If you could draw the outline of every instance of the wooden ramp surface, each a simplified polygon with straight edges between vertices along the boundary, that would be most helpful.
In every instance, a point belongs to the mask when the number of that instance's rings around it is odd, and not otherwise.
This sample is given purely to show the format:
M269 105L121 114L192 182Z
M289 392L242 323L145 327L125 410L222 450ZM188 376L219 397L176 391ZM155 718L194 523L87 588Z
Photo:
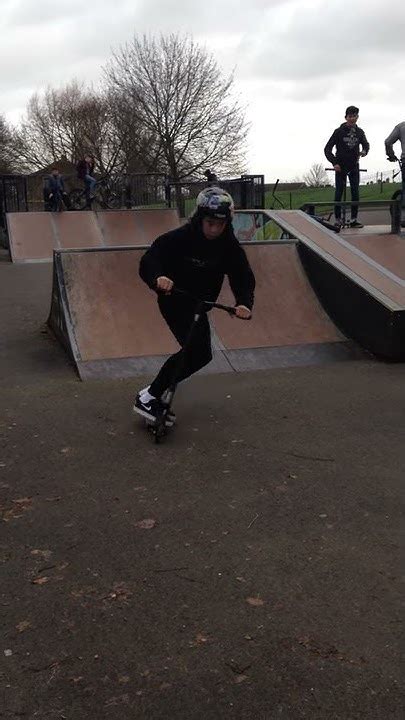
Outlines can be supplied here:
M312 217L301 211L282 211L269 212L273 220L298 242L298 251L305 270L318 297L330 316L346 335L377 356L393 361L405 361L405 237L391 234L378 235L352 232L336 233L324 227Z
M75 361L81 377L117 377L155 372L166 356L178 348L158 310L155 294L147 288L138 275L139 261L144 249L117 249L55 252L55 279L50 324L60 337L60 328L65 328L62 339ZM257 281L255 309L253 320L244 323L216 310L210 314L213 327L214 360L206 370L212 372L262 368L277 365L303 364L348 356L345 339L332 323L319 303L304 273L294 244L274 245L266 244L246 247ZM222 298L233 304L229 288L225 287Z
M67 211L59 213L37 212L7 213L7 221L10 255L13 262L36 262L52 260L53 250L142 245L149 244L158 236L179 226L178 212L172 208L157 209L92 211Z

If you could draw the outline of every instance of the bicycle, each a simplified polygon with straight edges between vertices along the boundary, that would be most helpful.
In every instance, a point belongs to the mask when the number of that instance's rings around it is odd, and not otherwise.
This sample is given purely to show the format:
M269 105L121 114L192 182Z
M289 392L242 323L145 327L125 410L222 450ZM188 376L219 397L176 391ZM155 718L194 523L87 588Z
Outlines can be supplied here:
M151 433L157 445L168 433L170 428L166 425L166 419L170 411L180 375L183 370L186 354L192 340L196 326L202 314L207 312L212 309L218 309L226 312L232 317L236 316L236 311L235 307L226 305L220 303L203 300L194 297L187 292L178 288L173 288L170 293L180 294L197 301L193 320L190 327L189 333L180 353L177 368L169 388L165 392L162 398L162 403L161 408L154 421L146 420L146 427Z
M76 188L71 191L68 196L71 207L74 210L79 210L92 209L93 203L96 202L104 209L117 209L121 206L119 194L115 191L111 185L111 181L109 176L105 176L96 181L93 197L91 197L89 201L87 188Z

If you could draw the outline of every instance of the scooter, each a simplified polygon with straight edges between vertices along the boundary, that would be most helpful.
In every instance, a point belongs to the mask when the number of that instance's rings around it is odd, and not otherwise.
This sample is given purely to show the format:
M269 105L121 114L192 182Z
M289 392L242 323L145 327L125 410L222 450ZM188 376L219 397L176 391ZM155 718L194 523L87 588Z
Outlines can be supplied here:
M391 204L390 211L391 217L395 211L399 212L398 223L398 227L405 227L404 220L401 220L401 214L405 211L403 211L402 207L398 209L394 208ZM391 162L398 162L399 167L399 171L394 175L394 179L400 173L402 176L403 160L394 156L386 158ZM402 189L401 189L394 192L391 199L394 200L402 200Z
M214 308L227 312L232 317L236 315L236 311L235 307L195 298L185 291L174 287L170 292L176 294L183 295L197 302L192 323L188 335L179 355L179 361L174 376L170 385L163 395L162 400L161 408L154 421L147 420L146 425L156 444L160 443L170 430L167 421L173 401L179 379L183 369L187 351L192 341L195 330L201 316L203 314Z

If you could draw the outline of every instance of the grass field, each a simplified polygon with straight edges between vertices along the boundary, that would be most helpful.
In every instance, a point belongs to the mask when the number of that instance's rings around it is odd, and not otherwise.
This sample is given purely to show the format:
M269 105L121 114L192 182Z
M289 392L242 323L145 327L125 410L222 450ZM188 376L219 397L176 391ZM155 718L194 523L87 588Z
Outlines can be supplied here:
M277 191L276 196L283 204L286 209L296 209L306 202L327 202L333 200L334 194L334 186L319 188L306 188L302 190L292 192L284 191ZM396 190L401 189L401 183L382 183L382 193L380 184L368 185L360 186L360 200L369 201L390 199ZM271 191L266 193L265 198L265 208L279 207L278 203L274 204L274 199ZM350 200L350 192L348 188L347 199Z

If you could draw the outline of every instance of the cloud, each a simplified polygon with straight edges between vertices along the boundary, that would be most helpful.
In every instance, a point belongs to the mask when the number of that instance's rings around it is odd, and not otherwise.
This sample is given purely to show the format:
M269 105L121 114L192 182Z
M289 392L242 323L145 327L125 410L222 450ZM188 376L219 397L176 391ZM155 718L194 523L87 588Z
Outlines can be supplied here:
M236 66L236 90L240 93L253 127L249 139L249 164L252 172L265 172L269 179L293 177L306 171L313 162L323 162L323 147L333 129L341 122L345 107L352 103L360 105L361 119L372 146L368 167L382 168L384 161L383 140L398 121L405 120L402 89L405 85L405 67L403 57L403 29L405 25L405 3L401 0L390 0L389 4L376 0L253 0L211 0L195 3L188 0L107 0L58 2L54 0L1 0L1 23L0 66L8 68L0 75L1 109L11 121L17 122L32 93L44 91L47 86L59 87L75 78L86 83L96 83L102 78L102 68L111 56L111 51L131 40L134 34L187 33L213 53L224 73Z
M241 73L247 76L258 76L297 82L323 77L332 78L342 73L355 72L361 68L368 68L372 73L382 63L386 65L388 70L395 61L402 62L404 41L405 7L403 0L391 0L388 7L379 0L358 0L349 4L338 0L331 0L327 3L322 0L297 0L287 7L270 8L266 13L267 22L262 24L254 35L246 33L241 42L239 52L246 60L241 67Z

